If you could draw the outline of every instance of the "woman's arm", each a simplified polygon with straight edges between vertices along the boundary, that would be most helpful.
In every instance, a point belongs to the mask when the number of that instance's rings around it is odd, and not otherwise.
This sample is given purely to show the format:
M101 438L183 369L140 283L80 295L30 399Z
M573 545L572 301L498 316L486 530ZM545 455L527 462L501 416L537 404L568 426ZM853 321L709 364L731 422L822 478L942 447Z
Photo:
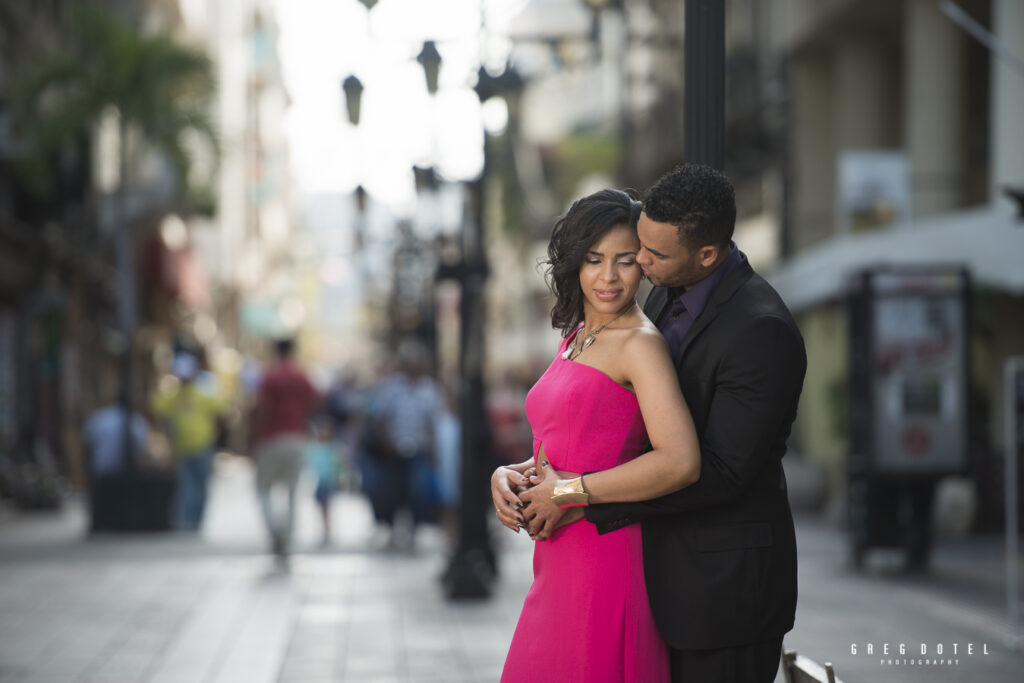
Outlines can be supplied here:
M697 485L648 501L620 505L587 507L586 516L602 534L657 515L672 514L736 503L769 471L778 464L786 451L785 443L795 416L807 364L803 341L793 322L776 315L763 315L749 320L732 334L733 347L723 350L715 373L713 398L708 406L702 438L703 451L701 479Z
M666 343L661 335L647 330L638 330L625 342L621 357L626 364L625 375L634 388L653 449L636 458L610 469L588 474L583 478L590 503L630 502L647 500L676 491L696 482L700 476L700 452L692 417L681 393Z
M664 339L654 331L639 330L627 339L618 357L625 364L621 373L634 388L653 449L630 461L606 470L585 474L583 483L591 503L627 502L642 501L677 491L697 481L701 470L700 452L692 417L682 396ZM535 539L546 539L559 524L563 513L550 499L555 483L555 472L545 466L532 481L535 487L520 497L530 505L525 515ZM574 473L558 473L558 478L575 477Z

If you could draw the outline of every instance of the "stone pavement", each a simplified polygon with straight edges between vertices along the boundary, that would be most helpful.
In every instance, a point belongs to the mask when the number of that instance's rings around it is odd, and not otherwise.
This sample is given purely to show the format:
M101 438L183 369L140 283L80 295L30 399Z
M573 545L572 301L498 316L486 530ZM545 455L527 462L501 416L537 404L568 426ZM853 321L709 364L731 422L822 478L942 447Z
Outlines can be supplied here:
M298 520L297 550L288 573L277 570L266 551L247 460L218 461L208 516L200 536L178 534L86 536L83 511L73 503L57 514L0 515L0 682L316 682L321 681L496 682L530 578L531 543L526 536L495 529L502 575L495 596L486 602L447 602L437 580L446 564L448 547L437 528L422 528L414 554L384 550L376 539L368 506L358 495L339 495L334 512L336 542L327 549L318 548L319 526L309 481L304 482ZM796 626L784 644L818 661L832 661L844 682L1020 681L1024 657L1007 645L1003 611L1001 538L977 536L938 544L929 576L904 576L898 572L899 556L878 552L859 575L847 568L844 534L816 518L800 517L797 526L800 560L800 599ZM917 656L897 656L900 644ZM888 642L891 656L881 655Z
M816 518L798 517L799 597L796 625L783 644L820 662L832 661L839 677L847 683L862 681L891 683L1010 682L1024 681L1024 656L1017 641L1009 636L1005 614L1005 586L1003 537L995 535L976 535L957 540L937 540L928 575L909 575L902 572L903 556L897 550L875 549L870 552L863 572L852 571L847 556L846 535Z
M422 528L414 554L375 548L372 519L364 500L354 495L339 495L334 512L336 543L328 549L318 548L319 527L309 482L304 483L298 520L297 550L288 573L278 570L265 550L248 461L237 459L218 462L207 518L201 536L173 534L85 537L86 521L79 506L71 505L55 516L26 515L0 524L0 682L217 682L418 681L422 682L497 681L530 577L531 542L524 535L502 534L499 594L489 601L451 603L444 599L438 578L447 563L447 548L437 528Z

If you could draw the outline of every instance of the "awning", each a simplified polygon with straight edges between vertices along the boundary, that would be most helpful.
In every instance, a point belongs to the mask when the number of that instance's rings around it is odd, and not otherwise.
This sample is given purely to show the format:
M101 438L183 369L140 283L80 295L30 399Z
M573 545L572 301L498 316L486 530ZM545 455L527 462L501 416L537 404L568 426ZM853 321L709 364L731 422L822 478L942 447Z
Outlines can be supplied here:
M974 284L1017 295L1024 295L1024 225L1008 206L987 206L931 217L896 228L838 236L820 245L800 253L765 275L793 312L797 312L844 296L850 276L857 271L876 266L905 266L910 265L963 266L968 268Z

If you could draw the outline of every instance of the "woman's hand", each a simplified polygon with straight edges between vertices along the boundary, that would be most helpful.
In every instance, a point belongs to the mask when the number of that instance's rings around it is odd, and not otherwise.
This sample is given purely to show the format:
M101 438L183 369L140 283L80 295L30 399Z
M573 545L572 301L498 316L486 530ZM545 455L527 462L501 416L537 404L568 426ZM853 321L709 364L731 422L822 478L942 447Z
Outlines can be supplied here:
M545 540L549 538L565 515L567 510L560 508L552 502L551 497L558 479L569 479L579 475L568 472L556 471L544 457L541 451L541 471L533 475L530 479L531 489L523 495L521 499L526 505L524 512L529 533L534 540Z
M499 520L503 525L517 533L526 523L520 510L524 505L516 492L526 490L530 483L529 470L524 475L510 467L501 466L492 473L491 484L492 502Z

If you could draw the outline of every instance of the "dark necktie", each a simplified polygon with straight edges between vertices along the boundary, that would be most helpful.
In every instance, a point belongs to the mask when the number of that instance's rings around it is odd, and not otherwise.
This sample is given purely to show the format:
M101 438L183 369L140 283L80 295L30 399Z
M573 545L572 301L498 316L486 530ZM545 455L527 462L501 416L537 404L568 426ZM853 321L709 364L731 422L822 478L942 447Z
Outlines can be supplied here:
M675 359L677 353L683 338L689 328L689 324L688 316L684 317L684 313L686 313L686 308L680 296L677 296L672 302L669 310L668 317L665 322L664 335L669 345L672 358Z

